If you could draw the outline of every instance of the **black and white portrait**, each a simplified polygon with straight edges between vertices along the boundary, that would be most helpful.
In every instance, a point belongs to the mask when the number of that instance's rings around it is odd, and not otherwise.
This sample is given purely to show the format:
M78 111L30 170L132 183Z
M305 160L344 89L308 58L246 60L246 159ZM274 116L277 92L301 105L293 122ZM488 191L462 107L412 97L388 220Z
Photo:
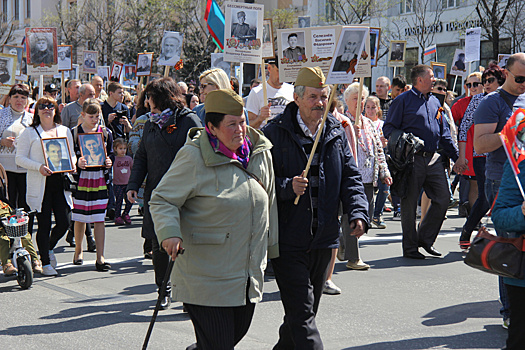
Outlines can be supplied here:
M452 67L456 70L465 71L466 67L465 62L465 54L463 53L459 53L454 62L454 67Z
M30 53L28 57L29 64L34 65L52 65L56 60L54 56L53 33L43 32L30 33L29 38Z
M433 71L434 75L434 78L439 79L446 79L446 64L444 63L431 62L431 67Z
M73 168L71 158L71 153L67 138L65 137L60 137L58 138L42 139L44 154L46 165L53 173L68 172L73 171Z
M104 84L109 80L110 74L110 68L112 67L106 66L98 66L97 69L97 75L101 77L103 80Z
M23 55L23 47L21 46L16 46L4 45L3 50L4 53L17 56L16 65L16 73L15 73L17 76L21 74L20 72L21 70Z
M257 35L257 11L251 10L238 10L232 9L231 36L232 38L236 38L242 41L255 40Z
M151 67L153 55L153 53L140 53L142 54L138 54L136 75L139 76L147 76L151 75Z
M309 16L299 16L298 19L298 28L306 28L310 27L311 19Z
M66 45L60 45L57 47L58 57L58 67L59 71L68 71L72 69L72 63L71 56L72 46Z
M498 66L503 69L507 68L506 67L508 58L512 55L509 54L499 54L498 57Z
M301 61L306 58L305 53L305 37L304 32L300 31L295 32L282 32L281 36L283 51L283 57L295 62Z
M183 34L176 32L165 31L161 44L161 53L158 61L158 65L171 66L175 66L180 59L182 49L183 39Z
M119 82L120 81L120 77L123 69L124 64L120 62L114 61L112 67L111 66L111 71L110 80L115 82Z
M93 74L97 74L97 68L98 52L96 51L84 51L83 54L83 61L82 59L83 67L83 72L86 73Z
M336 60L333 69L334 72L348 72L350 71L355 72L355 67L359 60L359 56L361 53L363 41L365 37L365 33L361 30L354 30L350 29L342 32L343 38L339 50L336 54Z
M211 68L219 68L223 70L227 75L228 76L230 76L230 63L224 61L224 54L222 53L212 53L211 56Z
M404 60L404 45L406 44L399 42L395 42L391 44L391 48L390 59L392 61L400 61Z
M0 83L3 84L7 84L11 81L14 76L14 71L13 73L11 67L12 69L13 63L13 58L9 58L4 56L0 56Z

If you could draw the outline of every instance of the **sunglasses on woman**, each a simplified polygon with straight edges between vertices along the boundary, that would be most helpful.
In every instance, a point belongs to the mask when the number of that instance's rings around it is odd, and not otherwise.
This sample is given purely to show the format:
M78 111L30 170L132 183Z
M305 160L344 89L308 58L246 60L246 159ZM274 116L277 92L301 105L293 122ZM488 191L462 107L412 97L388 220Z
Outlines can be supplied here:
M49 109L51 110L55 109L55 108L54 104L50 103L48 104L40 104L38 107L39 110Z
M473 87L475 88L482 84L481 82L474 82L472 83L468 83L467 82L466 87L469 89Z
M435 87L437 91L442 92L447 92L447 88L441 87L442 86L437 86Z
M510 70L506 70L514 77L514 81L518 84L523 84L525 81L525 76L517 76L513 74Z
M484 86L487 82L490 84L495 83L493 82L497 79L494 77L489 77L491 78L483 79L482 82Z

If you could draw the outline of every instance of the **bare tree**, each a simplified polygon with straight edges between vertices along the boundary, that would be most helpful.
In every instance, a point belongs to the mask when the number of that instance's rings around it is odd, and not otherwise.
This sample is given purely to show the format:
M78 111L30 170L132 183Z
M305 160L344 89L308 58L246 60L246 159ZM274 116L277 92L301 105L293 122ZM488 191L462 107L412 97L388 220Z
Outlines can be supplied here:
M487 34L488 39L492 42L493 57L497 59L499 52L500 35L506 18L509 14L509 10L517 3L523 3L523 1L517 0L477 0L476 11Z
M13 37L13 35L15 28L15 23L14 18L8 18L6 14L0 14L0 46L7 44Z
M291 28L295 25L297 20L297 16L294 10L290 8L286 8L284 9L274 9L271 11L265 13L265 18L271 18L273 25L274 29L282 29Z
M512 40L511 45L511 53L522 52L525 48L525 1L516 1L510 6L507 20L503 22L503 32L509 36Z

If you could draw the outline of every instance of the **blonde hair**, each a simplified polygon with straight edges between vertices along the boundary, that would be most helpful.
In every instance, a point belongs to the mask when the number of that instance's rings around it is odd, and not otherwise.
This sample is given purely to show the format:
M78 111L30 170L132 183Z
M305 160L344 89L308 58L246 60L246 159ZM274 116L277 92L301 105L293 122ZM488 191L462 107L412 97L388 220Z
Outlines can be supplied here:
M232 89L231 85L230 80L226 74L222 69L218 68L214 68L205 71L199 76L199 80L206 83L210 83L214 85L219 89Z
M368 96L365 103L365 107L368 101L371 101L375 103L377 107L377 116L380 120L382 117L382 111L379 98L375 96L371 95L372 96ZM366 116L366 111L365 114Z
M471 78L472 77L477 77L481 82L482 78L482 73L480 72L474 72L470 74L469 74L467 78L467 80Z
M355 94L357 94L359 89L359 83L355 82L351 84L350 84L344 92L344 100L347 101L350 95ZM365 100L369 95L369 91L367 87L363 85L362 90L362 99Z

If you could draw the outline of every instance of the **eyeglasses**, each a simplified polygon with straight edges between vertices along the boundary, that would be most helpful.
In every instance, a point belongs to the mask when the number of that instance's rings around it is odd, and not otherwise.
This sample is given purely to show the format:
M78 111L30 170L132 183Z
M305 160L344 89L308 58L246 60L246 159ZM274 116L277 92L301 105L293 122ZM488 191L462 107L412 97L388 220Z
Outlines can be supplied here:
M475 88L483 84L480 82L474 82L472 83L467 83L465 84L468 89L472 88L473 87ZM525 77L524 78L525 80Z
M495 83L493 82L497 79L494 77L489 77L491 78L483 79L482 82L484 86L487 82L490 84Z
M50 110L54 110L55 108L54 104L50 103L48 104L40 104L38 107L39 110L50 109Z
M437 91L442 92L447 92L447 88L441 87L442 86L437 86L435 87Z
M525 81L525 76L518 76L514 75L511 71L507 69L508 72L514 77L514 81L518 84L523 84Z
M211 83L202 83L204 84L200 84L201 89L202 89L204 90L207 86L212 85Z

